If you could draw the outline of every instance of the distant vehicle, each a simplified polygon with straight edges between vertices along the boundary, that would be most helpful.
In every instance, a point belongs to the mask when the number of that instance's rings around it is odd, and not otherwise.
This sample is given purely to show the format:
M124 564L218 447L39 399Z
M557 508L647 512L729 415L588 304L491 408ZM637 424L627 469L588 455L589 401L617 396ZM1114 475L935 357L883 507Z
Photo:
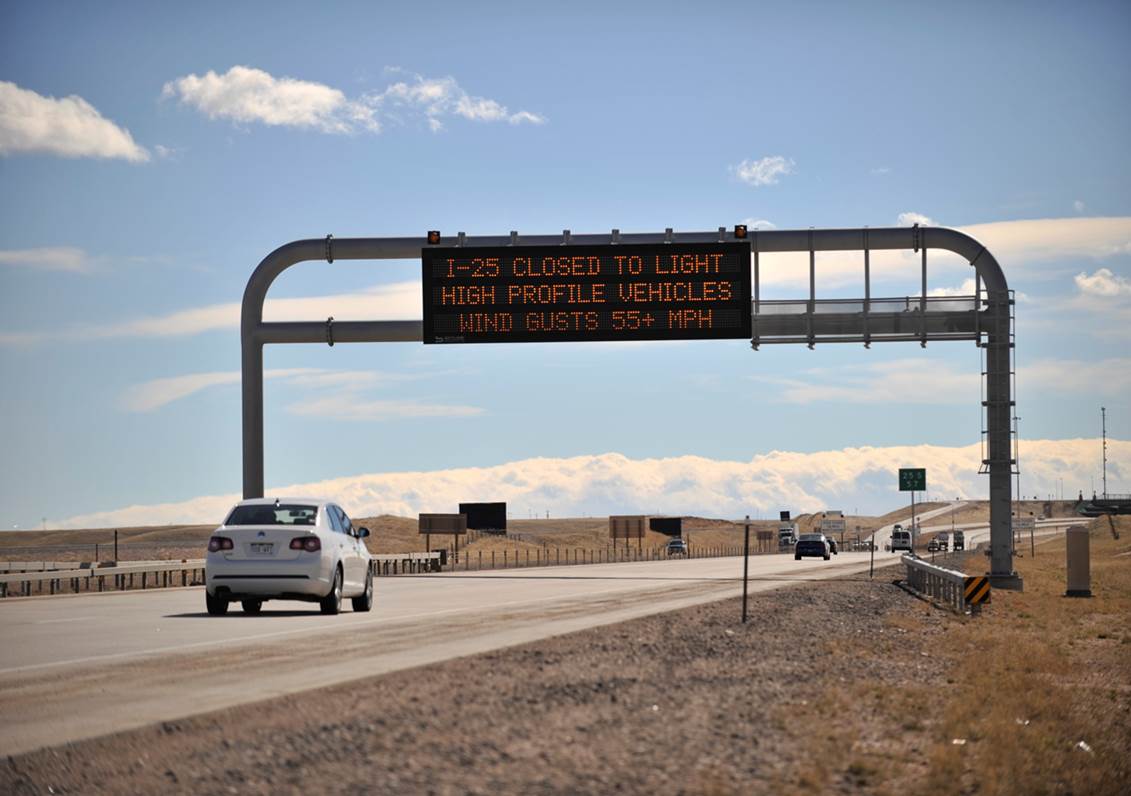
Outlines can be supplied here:
M797 525L790 523L779 524L778 535L779 550L782 550L793 547L797 541Z
M835 555L838 554L838 549L837 542L834 537L829 536L825 538L829 544L831 553Z
M245 613L258 614L264 601L278 599L318 602L323 614L338 614L343 597L351 597L353 611L368 612L373 604L373 560L363 539L370 535L367 528L354 528L347 515L335 504L314 498L253 498L238 503L209 539L206 561L206 609L212 616L226 613L231 602L240 601Z
M939 532L935 538L939 546L939 549L944 552L948 551L949 545L949 534L946 532Z
M681 538L673 538L665 546L665 550L669 556L680 555L687 556L689 552L688 546L685 540Z
M821 533L802 534L798 539L794 549L795 560L799 560L803 557L821 557L825 560L831 560L831 550L828 539Z
M897 552L903 550L908 552L912 552L912 541L911 532L907 530L901 530L899 525L895 527L898 529L892 531L890 546L891 552Z
M964 531L955 531L953 541L953 551L965 550L965 546Z
M942 548L940 543L937 538L933 538L928 542L927 549L928 552L939 552Z

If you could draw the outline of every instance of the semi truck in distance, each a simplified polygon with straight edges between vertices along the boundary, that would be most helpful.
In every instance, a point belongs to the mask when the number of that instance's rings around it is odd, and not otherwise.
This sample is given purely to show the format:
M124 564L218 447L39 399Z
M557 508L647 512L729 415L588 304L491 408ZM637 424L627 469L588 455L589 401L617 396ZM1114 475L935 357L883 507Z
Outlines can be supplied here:
M798 535L798 525L791 520L791 516L789 511L781 511L779 515L778 538L779 551L785 551L792 550L797 543Z

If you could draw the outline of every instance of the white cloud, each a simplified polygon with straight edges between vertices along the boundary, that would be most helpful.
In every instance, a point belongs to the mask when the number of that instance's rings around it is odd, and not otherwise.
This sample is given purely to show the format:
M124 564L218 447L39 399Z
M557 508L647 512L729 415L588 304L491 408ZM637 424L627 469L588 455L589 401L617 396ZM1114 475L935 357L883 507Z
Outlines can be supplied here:
M426 78L419 75L393 83L382 91L351 98L339 89L320 83L286 77L278 78L263 70L244 66L234 66L222 75L210 70L202 76L191 74L166 83L162 95L177 98L214 119L223 118L242 124L257 122L269 125L308 128L330 133L380 132L385 121L401 121L401 113L422 114L433 131L443 130L445 117L455 116L474 121L542 124L546 119L535 113L524 110L513 113L496 100L470 95L452 77Z
M74 247L41 247L37 248L16 250L0 250L0 265L8 265L46 271L60 271L78 273L90 271L90 264L84 250Z
M757 381L771 385L773 390L769 395L779 402L798 404L833 402L840 404L965 404L978 400L980 376L976 373L955 371L951 365L928 359L902 359L859 366L812 369L806 370L793 377L752 377Z
M495 100L469 95L452 77L426 78L420 75L412 75L409 79L396 82L390 85L383 91L369 96L368 101L383 112L396 115L400 110L423 114L434 132L443 129L443 118L452 115L479 122L505 121L513 125L526 123L541 124L545 122L545 118L538 114L523 110L513 113L505 106Z
M1014 283L1022 270L1028 280L1051 276L1044 271L1031 267L1045 262L1086 258L1098 260L1131 252L1131 217L1106 218L1060 218L986 223L956 228L983 243L1001 264L1007 278ZM819 252L816 257L818 297L822 291L859 285L858 295L863 295L863 258L860 252ZM763 253L760 258L762 287L802 290L808 290L808 255L804 253ZM872 251L871 256L871 274L877 289L883 289L883 283L900 280L909 285L917 281L921 256L908 251ZM929 279L934 285L965 279L972 271L965 260L951 253L931 250L928 257ZM935 226L934 220L920 214L901 214L901 220Z
M1091 396L1125 396L1131 393L1131 357L1115 357L1095 361L1056 359L1044 359L1020 366L1018 372L1018 389L1022 394L1073 393Z
M285 77L277 78L263 70L236 65L222 75L210 70L202 76L191 74L165 83L162 96L179 98L181 102L193 106L213 119L224 118L241 123L258 122L273 126L289 126L313 128L324 132L343 133L358 129L379 130L379 125L373 117L372 110L359 103L348 100L342 91L319 83Z
M897 226L911 226L918 224L921 226L938 226L937 222L925 215L915 212L903 212L898 215L897 222Z
M739 180L753 186L762 186L776 184L781 176L793 173L794 161L783 156L778 155L764 157L757 160L743 160L737 166L731 167L733 172Z
M1081 200L1078 199L1073 202L1073 206L1076 212L1080 214L1084 213L1086 208L1085 203Z
M745 219L741 222L747 226L749 230L767 230L776 229L776 225L772 222L765 219L750 217Z
M342 420L375 421L403 418L436 417L465 417L482 414L483 410L475 406L441 404L409 400L374 400L361 394L363 390L382 383L412 380L417 376L381 373L374 371L339 371L316 368L291 368L287 369L269 369L264 372L264 380L276 380L315 392L311 397L304 398L287 406L287 411L293 414ZM128 388L122 396L121 406L131 412L150 412L215 386L240 384L240 371L218 371L188 374L151 380Z
M60 99L42 96L33 91L21 88L12 82L0 81L0 155L39 152L71 158L86 157L144 162L150 159L149 151L135 143L129 131L104 118L89 102L74 94Z
M886 166L881 166L870 169L870 173L874 175L885 175L891 173L892 169Z
M264 320L269 321L324 321L332 315L337 320L415 320L421 317L421 286L419 282L402 282L375 286L352 293L299 298L269 298L264 304ZM15 343L26 344L51 340L87 340L132 337L171 337L193 335L207 332L239 329L241 304L233 302L186 309L157 316L141 317L109 324L78 327L56 333L20 333L18 340L13 335L0 332L0 344Z
M928 290L928 296L933 297L964 296L973 296L976 291L976 280L973 278L966 278L957 288L949 287L941 287Z
M314 397L289 405L288 411L297 415L356 421L378 421L401 418L442 417L467 417L483 414L484 410L476 406L440 404L417 401L372 400L351 392Z
M984 223L959 228L985 245L1002 264L1008 277L1010 267L1032 263L1063 259L1083 258L1100 259L1116 255L1131 253L1131 217L1056 218Z
M1109 297L1122 297L1131 296L1131 280L1116 274L1107 268L1100 268L1090 275L1082 272L1073 277L1075 284L1080 293L1088 296Z
M1065 218L990 223L958 228L984 243L1000 262L1010 281L1029 265L1049 260L1089 257L1097 260L1131 251L1131 217L1090 219ZM355 293L304 298L269 299L264 307L266 321L344 319L417 319L421 318L420 282L408 281L378 286ZM180 336L239 327L239 303L228 303L186 309L159 316L143 317L106 325L79 328L59 333L0 333L0 345L58 339ZM859 252L820 252L817 256L818 298L830 290L850 289L854 295L862 295L863 258ZM806 253L762 253L761 258L761 286L785 293L808 289L808 258ZM870 257L874 297L880 298L887 285L898 279L912 287L919 279L920 258L909 251L874 251ZM934 284L964 280L971 273L968 263L957 255L932 250L929 256L929 279ZM1091 290L1114 289L1116 294L1107 298L1121 299L1125 278L1100 269L1091 276L1083 275ZM947 288L929 288L929 295L947 295ZM918 289L902 287L902 295L912 295ZM899 284L886 295L900 295ZM763 299L783 297L763 293ZM1115 307L1121 316L1127 314L1122 307Z
M236 384L240 383L241 375L239 371L225 371L188 374L152 380L129 388L122 398L122 406L132 412L149 412L213 386ZM319 369L271 369L264 372L265 379L289 378L322 373Z
M403 282L376 286L355 293L299 298L268 299L264 306L264 321L324 321L331 316L338 320L411 320L421 318L421 287L419 282ZM161 337L190 335L210 331L239 328L241 304L227 303L178 311L161 316L145 317L110 325L86 329L82 335L98 337Z
M864 447L808 453L774 451L743 462L684 456L654 459L631 459L616 453L560 458L535 458L498 465L435 471L367 474L269 488L267 495L317 494L339 502L356 518L387 513L410 517L420 512L449 511L459 500L503 500L516 517L533 508L559 517L624 513L690 514L714 517L775 516L774 512L788 507L796 513L858 506L881 512L902 501L895 487L898 467L927 465L932 494L985 499L989 479L977 474L981 460L980 443L957 447L929 446ZM1099 440L1066 440L1022 440L1021 454L1023 463L1022 488L1027 495L1052 493L1062 478L1066 494L1087 487L1099 464ZM218 522L239 496L234 493L156 505L138 505L72 517L59 523L64 528L128 526ZM1109 490L1131 492L1131 442L1108 439Z
M979 401L981 375L977 372L964 372L947 363L935 360L910 358L861 365L808 369L788 377L754 376L755 381L769 385L773 389L765 394L782 403L805 404L832 402L839 404L922 404L926 405L969 404ZM1057 359L1043 359L1021 365L1018 374L1019 388L1028 394L1073 393L1110 395L1114 396L1131 393L1131 358L1111 358L1097 361Z

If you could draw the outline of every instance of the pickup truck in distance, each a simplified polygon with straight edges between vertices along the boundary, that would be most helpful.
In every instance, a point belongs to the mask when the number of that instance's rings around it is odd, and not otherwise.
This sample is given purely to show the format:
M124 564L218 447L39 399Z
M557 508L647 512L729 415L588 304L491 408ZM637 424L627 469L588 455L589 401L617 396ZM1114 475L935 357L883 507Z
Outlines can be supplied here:
M964 531L954 531L953 538L953 551L964 551L965 548Z

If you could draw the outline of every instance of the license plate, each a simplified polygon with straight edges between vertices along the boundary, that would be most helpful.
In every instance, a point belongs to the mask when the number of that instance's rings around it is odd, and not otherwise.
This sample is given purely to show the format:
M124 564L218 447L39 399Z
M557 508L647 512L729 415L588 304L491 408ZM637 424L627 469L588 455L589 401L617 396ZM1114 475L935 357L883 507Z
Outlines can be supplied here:
M251 543L251 552L259 554L271 554L273 551L273 543Z

